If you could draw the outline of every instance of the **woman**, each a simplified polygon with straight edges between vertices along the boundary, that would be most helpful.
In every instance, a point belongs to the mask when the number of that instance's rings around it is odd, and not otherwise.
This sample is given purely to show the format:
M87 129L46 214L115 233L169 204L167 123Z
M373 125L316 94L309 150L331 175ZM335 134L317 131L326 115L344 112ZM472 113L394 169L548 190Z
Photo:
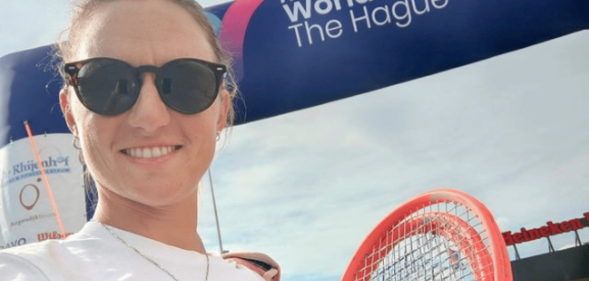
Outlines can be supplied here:
M55 240L11 249L0 253L0 280L261 280L260 276L246 268L206 254L201 238L196 231L198 183L212 161L218 136L232 120L232 94L227 89L232 80L226 77L228 63L200 6L191 0L86 0L76 9L70 24L67 43L60 45L60 53L66 63L63 69L66 85L59 96L65 119L74 136L74 146L80 147L82 156L97 186L99 199L94 218L78 233L63 241Z

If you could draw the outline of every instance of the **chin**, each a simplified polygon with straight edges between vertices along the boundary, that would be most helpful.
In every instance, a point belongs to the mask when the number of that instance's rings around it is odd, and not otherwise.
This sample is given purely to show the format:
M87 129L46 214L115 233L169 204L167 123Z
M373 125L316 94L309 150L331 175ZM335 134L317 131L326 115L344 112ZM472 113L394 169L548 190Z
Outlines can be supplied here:
M111 185L104 185L98 184L99 193L104 193L105 199L112 202L121 201L131 201L135 203L149 207L162 207L174 205L192 198L196 203L196 196L198 189L197 183L191 186L177 182L150 180L130 180L126 183L122 182L118 182Z
M197 187L191 188L186 187L184 188L178 188L178 185L145 185L137 191L137 201L146 205L156 207L167 206L187 200L189 198L196 198L195 193L196 195ZM175 188L162 188L162 186L172 186Z

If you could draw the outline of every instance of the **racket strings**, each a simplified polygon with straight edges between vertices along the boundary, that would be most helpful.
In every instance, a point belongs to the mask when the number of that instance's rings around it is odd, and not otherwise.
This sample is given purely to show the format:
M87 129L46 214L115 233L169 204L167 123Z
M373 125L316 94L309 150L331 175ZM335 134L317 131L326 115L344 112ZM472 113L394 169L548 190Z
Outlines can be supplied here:
M476 273L481 272L485 272L485 269L493 265L492 260L487 258L480 258L489 256L488 250L489 246L488 237L482 223L470 210L459 204L444 202L445 213L451 213L455 217L462 219L465 223L464 225L469 227L473 233L464 232L465 228L461 228L455 223L448 223L444 222L443 226L445 230L450 230L454 238L453 241L455 245L467 245L460 248L463 253L470 253L470 255L461 255L460 259L456 258L456 252L447 245L452 254L447 257L450 263L455 265L455 267L464 267L464 264L469 264L471 271ZM436 217L437 220L443 220L439 217ZM453 206L448 210L448 205ZM474 247L478 245L483 245L485 246ZM475 262L468 261L469 258ZM430 207L430 212L434 211ZM440 227L442 224L438 224Z
M424 206L406 215L402 221L396 223L382 235L378 243L373 244L372 252L365 256L363 266L357 270L357 280L380 280L384 281L405 280L490 280L480 272L485 272L485 268L492 267L492 262L487 249L489 244L487 236L481 222L468 208L453 202L444 202Z

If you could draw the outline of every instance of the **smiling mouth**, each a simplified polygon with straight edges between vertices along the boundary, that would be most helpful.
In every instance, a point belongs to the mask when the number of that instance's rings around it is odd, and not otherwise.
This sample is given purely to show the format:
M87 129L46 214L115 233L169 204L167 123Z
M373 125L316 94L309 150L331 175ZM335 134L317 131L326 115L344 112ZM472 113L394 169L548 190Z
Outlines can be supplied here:
M164 156L172 152L181 148L181 146L159 146L161 147L139 148L130 148L121 150L121 152L132 157L149 159L150 158L155 158L159 157Z

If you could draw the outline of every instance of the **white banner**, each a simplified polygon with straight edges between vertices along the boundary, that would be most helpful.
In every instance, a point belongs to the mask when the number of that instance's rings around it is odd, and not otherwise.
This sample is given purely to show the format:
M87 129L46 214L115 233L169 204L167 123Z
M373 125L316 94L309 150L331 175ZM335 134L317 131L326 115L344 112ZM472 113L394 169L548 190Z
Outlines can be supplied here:
M45 182L28 138L24 138L7 145L0 149L0 250L50 239L57 239L63 236L51 205ZM78 151L71 146L72 134L49 134L35 136L34 139L43 168L56 203L67 236L81 229L86 221L85 194L82 175L82 167L78 160Z

